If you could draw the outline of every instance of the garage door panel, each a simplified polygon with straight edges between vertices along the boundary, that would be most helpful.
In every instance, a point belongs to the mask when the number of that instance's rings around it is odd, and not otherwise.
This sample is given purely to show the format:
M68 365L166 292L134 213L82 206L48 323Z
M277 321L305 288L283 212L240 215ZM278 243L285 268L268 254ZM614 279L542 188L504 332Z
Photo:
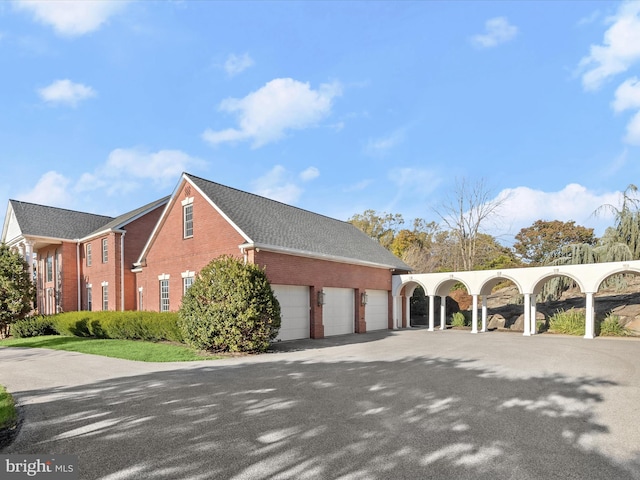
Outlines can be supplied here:
M310 338L310 317L309 288L305 286L272 285L272 288L281 308L281 327L278 335L277 340L286 340Z
M367 290L367 304L365 308L365 319L368 332L369 331L388 329L388 292L381 290Z
M354 290L346 288L329 288L325 287L323 290L325 294L325 303L323 306L323 315L324 333L326 336L354 333L355 329L355 313Z

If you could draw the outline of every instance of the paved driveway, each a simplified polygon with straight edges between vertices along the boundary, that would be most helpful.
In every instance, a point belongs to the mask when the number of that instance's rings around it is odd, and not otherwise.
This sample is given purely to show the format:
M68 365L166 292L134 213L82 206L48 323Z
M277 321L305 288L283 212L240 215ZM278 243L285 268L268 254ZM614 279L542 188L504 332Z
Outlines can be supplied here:
M320 341L282 342L273 354L196 363L147 364L72 353L0 347L0 382L16 395L26 419L18 438L4 453L78 454L81 479L433 479L615 479L640 478L640 369L640 340L598 338L594 340L546 335L528 338L508 333L471 334L465 331L430 332L417 329L341 337Z

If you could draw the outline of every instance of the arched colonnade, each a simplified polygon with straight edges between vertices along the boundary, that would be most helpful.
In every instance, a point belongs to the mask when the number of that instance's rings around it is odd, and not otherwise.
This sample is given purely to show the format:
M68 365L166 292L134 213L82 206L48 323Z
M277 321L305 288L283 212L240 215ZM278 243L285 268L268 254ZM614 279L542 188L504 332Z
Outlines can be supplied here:
M472 298L472 333L478 333L478 299L482 297L481 312L481 333L487 330L487 297L496 285L506 280L512 281L524 297L524 336L536 334L536 295L540 293L545 283L555 277L567 277L574 280L586 298L585 338L590 339L594 338L595 330L594 295L602 283L608 278L617 274L640 274L640 260L635 261L602 263L580 265L548 266L493 270L415 274L394 275L392 281L393 309L394 328L402 328L410 325L410 298L418 285L422 287L429 300L429 331L434 331L435 305L435 297L441 297L440 308L440 329L444 329L446 322L446 298L451 288L458 283L464 284Z

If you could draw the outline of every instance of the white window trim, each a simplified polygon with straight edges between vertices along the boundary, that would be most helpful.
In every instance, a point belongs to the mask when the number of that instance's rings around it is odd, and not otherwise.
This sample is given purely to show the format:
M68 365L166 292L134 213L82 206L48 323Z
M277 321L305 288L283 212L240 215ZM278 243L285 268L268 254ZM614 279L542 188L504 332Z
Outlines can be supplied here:
M195 272L193 271L188 271L188 270L186 271L181 273L182 278L190 277L194 277L195 276Z
M170 275L168 274L162 273L164 274L158 275L158 280L168 280L170 279Z
M182 206L187 206L185 205L193 204L194 200L194 197L188 197L181 201Z

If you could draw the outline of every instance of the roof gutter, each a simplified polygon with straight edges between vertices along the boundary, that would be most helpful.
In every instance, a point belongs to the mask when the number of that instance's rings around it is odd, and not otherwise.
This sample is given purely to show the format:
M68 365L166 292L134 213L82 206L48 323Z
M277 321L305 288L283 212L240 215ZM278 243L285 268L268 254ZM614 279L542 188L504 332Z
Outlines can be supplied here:
M258 251L262 250L271 252L311 258L342 263L366 266L376 268L382 268L387 269L398 270L401 268L396 265L376 263L352 258L342 257L295 249L265 244L255 243L245 243L238 246L242 250L254 250Z

